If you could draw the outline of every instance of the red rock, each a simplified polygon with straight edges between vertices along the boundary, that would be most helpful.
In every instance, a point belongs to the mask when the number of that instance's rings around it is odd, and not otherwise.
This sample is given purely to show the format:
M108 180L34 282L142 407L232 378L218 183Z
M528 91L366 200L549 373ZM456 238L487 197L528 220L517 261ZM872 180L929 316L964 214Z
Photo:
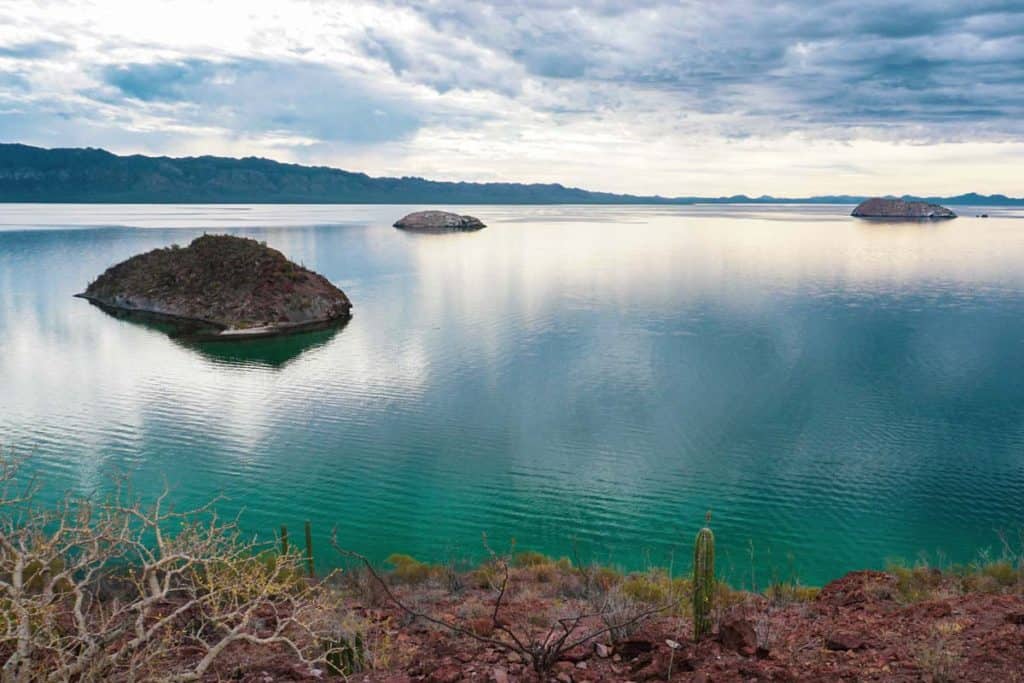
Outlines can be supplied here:
M626 640L615 645L615 649L616 653L621 655L625 659L630 659L635 657L642 653L650 652L654 649L654 645L651 641L645 640Z
M462 679L462 667L453 665L445 665L434 670L427 678L428 683L456 683Z
M724 648L749 656L753 655L757 648L757 639L755 630L752 623L743 616L731 615L722 620L719 631L719 639Z
M830 650L837 651L851 651L865 649L867 646L862 636L856 633L847 631L838 631L833 633L826 637L825 643L825 647Z

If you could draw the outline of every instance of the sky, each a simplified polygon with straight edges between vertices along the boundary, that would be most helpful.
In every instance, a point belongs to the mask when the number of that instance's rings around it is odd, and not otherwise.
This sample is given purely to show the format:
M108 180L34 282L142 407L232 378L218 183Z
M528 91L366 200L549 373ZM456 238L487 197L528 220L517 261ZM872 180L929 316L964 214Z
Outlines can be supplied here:
M415 175L441 180L555 182L597 190L671 196L869 194L947 195L970 191L1024 195L1024 1L908 0L687 1L631 0L484 2L465 0L390 2L149 0L105 1L0 0L0 140L53 147L93 146L124 154L259 156L390 176Z

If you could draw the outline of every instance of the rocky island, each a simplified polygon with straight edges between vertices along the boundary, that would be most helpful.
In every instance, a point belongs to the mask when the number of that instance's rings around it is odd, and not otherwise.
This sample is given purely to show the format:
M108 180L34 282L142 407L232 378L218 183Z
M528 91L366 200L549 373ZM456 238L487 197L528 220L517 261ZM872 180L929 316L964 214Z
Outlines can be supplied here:
M474 231L487 227L478 218L471 216L442 211L431 210L411 213L395 222L393 227L410 231L433 233L468 231Z
M111 312L178 323L192 336L207 339L233 339L259 337L323 328L351 318L351 303L347 296L324 277L290 261L280 252L252 239L226 235L203 235L183 249L176 245L137 255L109 268L78 295Z
M852 212L852 216L866 218L908 219L936 219L955 218L956 214L951 210L940 205L919 201L908 201L896 198L871 198L860 203Z

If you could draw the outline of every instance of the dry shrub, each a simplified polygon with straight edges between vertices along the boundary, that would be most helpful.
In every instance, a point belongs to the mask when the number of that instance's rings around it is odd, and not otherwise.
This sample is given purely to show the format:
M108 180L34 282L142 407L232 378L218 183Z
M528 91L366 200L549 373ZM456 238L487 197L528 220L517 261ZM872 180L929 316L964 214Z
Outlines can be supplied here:
M763 593L773 606L784 607L792 604L812 602L817 597L820 592L820 588L805 586L797 582L779 582L772 585Z
M114 680L118 679L194 681L213 676L217 664L232 652L247 648L270 649L292 657L299 666L326 666L324 642L329 636L334 602L324 583L302 578L303 557L262 553L263 547L242 537L235 522L222 520L212 512L212 504L182 513L169 508L166 491L148 506L118 490L104 502L72 497L49 509L35 504L35 487L18 487L19 461L0 457L0 592L3 602L0 636L4 681Z
M916 662L923 672L929 676L934 683L949 683L960 680L959 669L963 659L959 645L955 641L956 635L960 633L963 627L959 622L951 621L945 621L932 625L929 640L925 645L919 648L916 654Z
M529 567L533 567L552 564L552 560L546 556L538 552L530 551L523 551L515 554L512 559L511 565L518 568Z
M440 568L423 563L408 555L400 554L393 554L387 558L387 562L394 567L393 576L400 582L412 585L419 585L441 574Z

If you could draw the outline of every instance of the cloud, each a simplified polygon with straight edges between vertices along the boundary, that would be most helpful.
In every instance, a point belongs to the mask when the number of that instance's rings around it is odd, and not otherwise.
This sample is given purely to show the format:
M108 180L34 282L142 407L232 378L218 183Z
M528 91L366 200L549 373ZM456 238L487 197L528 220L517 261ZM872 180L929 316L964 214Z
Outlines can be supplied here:
M1024 7L1018 2L905 2L799 1L764 4L754 2L593 4L587 6L539 0L510 5L469 2L447 4L442 9L427 1L413 5L433 29L486 45L537 78L578 79L595 87L611 85L640 98L653 89L674 94L677 105L694 113L714 115L727 112L745 116L743 127L763 135L782 134L816 125L837 128L876 128L879 135L926 135L941 139L957 137L964 121L975 123L978 134L1019 137L1022 99L1019 85L1024 75L1024 31L1007 31L1007 26L1024 27Z
M139 101L140 106L153 105L152 112L197 125L225 128L238 134L273 133L326 142L338 141L367 144L404 138L416 131L424 122L414 103L376 91L366 83L324 66L312 63L249 59L218 62L200 59L189 59L180 61L110 65L102 69L99 79L117 94Z
M72 45L68 42L49 40L37 40L28 42L23 42L6 45L0 44L0 58L7 58L31 60L49 58L62 54L72 49Z
M344 0L333 4L284 0L272 5L251 4L245 12L196 0L127 2L66 0L40 5L0 0L0 115L32 142L66 144L67 137L125 140L119 151L155 150L167 152L267 153L280 158L338 164L379 173L438 174L450 178L553 180L623 190L631 179L657 192L687 194L691 188L673 188L675 173L732 191L736 178L721 172L717 159L733 158L738 146L759 157L750 163L767 169L787 162L769 150L815 147L837 157L806 160L815 168L850 169L843 145L879 151L864 141L907 147L929 144L1018 144L1024 140L1024 9L1019 0L777 0L767 4L753 0L634 0L484 2L476 0ZM600 170L644 152L658 155L636 166L650 171L637 176ZM199 12L213 13L205 23L191 20ZM846 176L839 191L856 191ZM865 171L864 182L881 182Z

